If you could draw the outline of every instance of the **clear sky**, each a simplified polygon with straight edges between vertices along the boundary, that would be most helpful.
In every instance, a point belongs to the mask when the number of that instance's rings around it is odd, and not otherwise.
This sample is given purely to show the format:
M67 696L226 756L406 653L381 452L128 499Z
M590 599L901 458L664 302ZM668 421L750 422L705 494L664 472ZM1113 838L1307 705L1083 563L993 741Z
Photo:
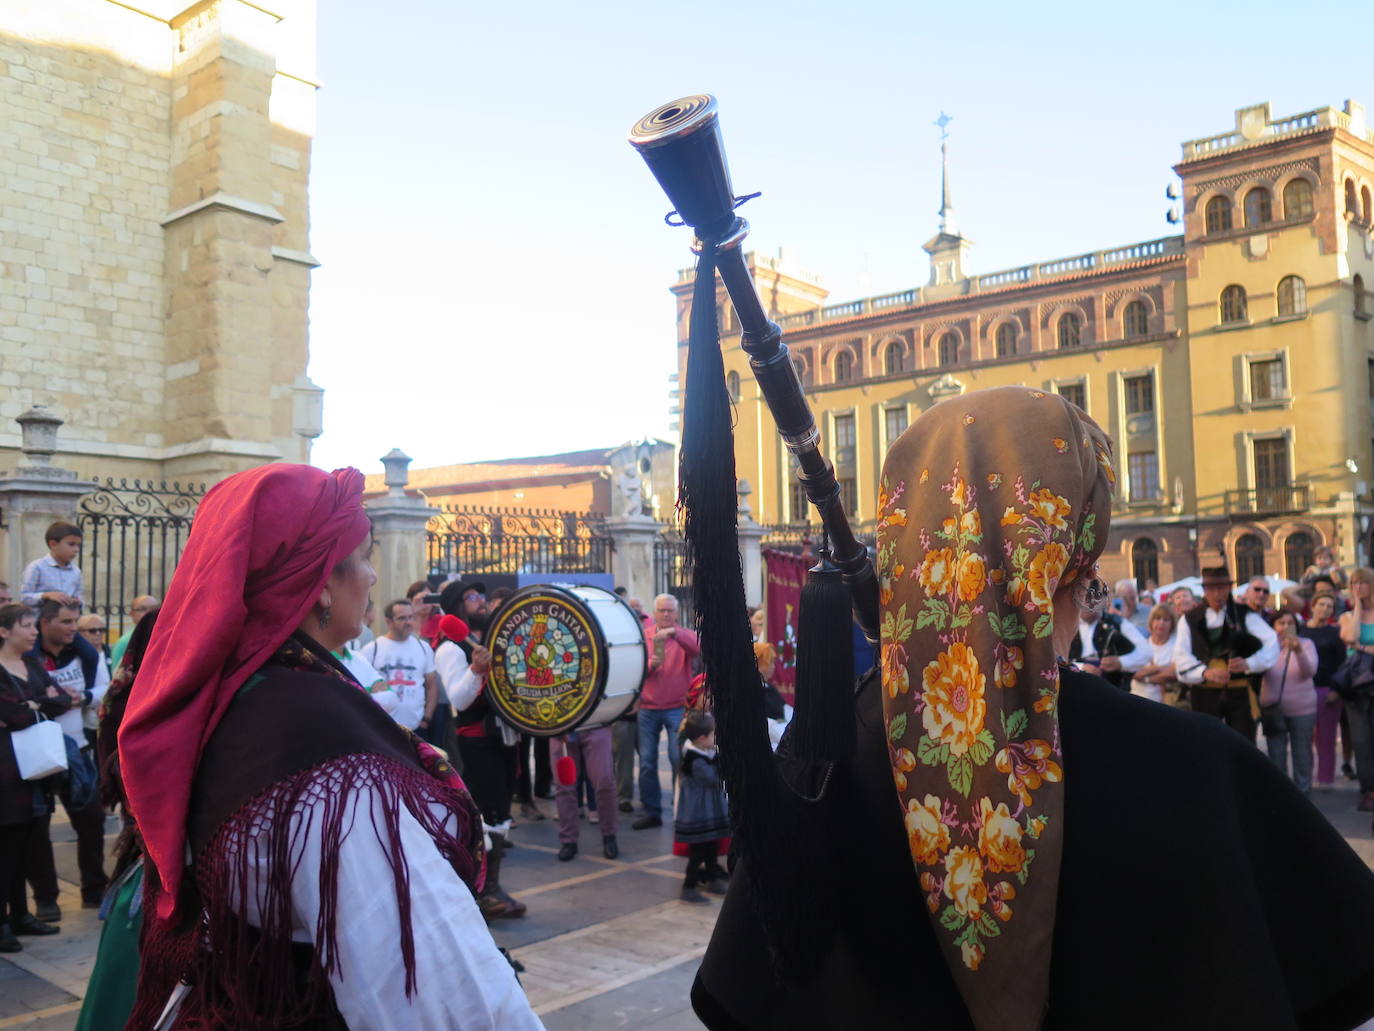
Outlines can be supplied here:
M316 464L380 471L379 456L398 445L423 466L602 447L667 432L676 333L669 284L690 261L689 230L664 227L665 198L624 138L633 121L662 102L700 91L717 95L736 193L763 192L747 209L753 250L777 252L822 277L833 302L920 285L928 274L922 244L935 232L939 194L938 114L949 112L953 201L979 273L1172 234L1165 195L1182 140L1229 131L1238 107L1269 100L1278 116L1357 99L1374 109L1368 8L1360 3L1089 4L752 2L495 4L461 0L327 0L319 5L319 116L312 171L312 251L322 262L312 287L310 374L325 390L325 431L313 450Z

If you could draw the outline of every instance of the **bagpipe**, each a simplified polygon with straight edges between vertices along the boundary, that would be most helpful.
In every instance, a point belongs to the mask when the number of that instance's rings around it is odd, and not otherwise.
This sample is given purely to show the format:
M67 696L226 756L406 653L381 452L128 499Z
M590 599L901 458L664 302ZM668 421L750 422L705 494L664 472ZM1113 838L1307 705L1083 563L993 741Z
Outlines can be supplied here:
M817 899L813 885L830 881L841 867L843 830L852 813L843 795L857 740L853 656L854 622L872 641L879 637L879 584L867 550L850 527L833 467L821 451L818 428L778 325L765 315L742 252L749 225L735 210L749 197L735 197L726 163L715 98L702 93L660 106L635 123L628 137L676 209L665 221L692 227L697 264L691 311L679 466L679 493L704 669L717 723L721 770L729 795L733 843L770 944L777 972L800 979L814 969L841 915L828 899ZM737 314L751 368L785 444L797 460L806 495L819 514L827 541L802 591L798 625L795 711L775 757L768 737L764 688L755 665L738 546L732 398L727 387L717 325L717 272Z
M766 316L744 258L743 246L750 224L734 210L745 200L734 195L724 150L715 98L704 93L666 103L643 117L632 128L629 139L675 207L675 215L696 233L692 248L699 256L709 251L742 327L742 346L782 438L800 466L799 477L808 498L817 511L830 543L831 557L851 590L854 612L861 627L872 641L878 637L879 585L866 547L856 538L843 507L840 489L833 466L820 449L820 433L778 325Z

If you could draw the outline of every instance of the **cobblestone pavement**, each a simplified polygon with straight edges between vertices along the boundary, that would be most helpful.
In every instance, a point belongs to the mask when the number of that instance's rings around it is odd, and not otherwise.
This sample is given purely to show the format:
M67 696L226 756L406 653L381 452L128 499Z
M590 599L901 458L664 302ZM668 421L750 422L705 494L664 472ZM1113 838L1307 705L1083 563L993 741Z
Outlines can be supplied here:
M498 943L510 949L527 968L522 978L530 999L549 1031L626 1028L642 1031L685 1031L702 1027L690 1010L688 993L720 903L692 907L678 901L684 860L671 856L671 822L659 829L632 831L624 813L617 835L622 854L613 862L601 857L601 826L580 820L580 855L566 864L556 860L558 845L552 802L540 801L546 820L522 822L511 835L517 846L508 852L503 871L504 886L530 907L526 918L497 922L493 929ZM61 936L25 940L24 952L0 959L0 1029L21 1027L28 1031L72 1031L100 932L94 911L80 909L73 838L59 811L53 830L63 887ZM1369 866L1374 869L1374 847L1369 814L1355 812L1357 795L1352 784L1343 781L1335 790L1314 792L1313 799Z

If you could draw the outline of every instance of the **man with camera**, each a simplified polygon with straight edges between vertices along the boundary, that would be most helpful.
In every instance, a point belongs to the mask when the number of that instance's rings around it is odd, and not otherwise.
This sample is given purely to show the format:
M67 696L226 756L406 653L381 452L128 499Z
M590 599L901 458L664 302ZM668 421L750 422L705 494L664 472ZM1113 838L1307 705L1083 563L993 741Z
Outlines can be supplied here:
M636 830L662 826L662 796L657 763L660 731L667 733L669 765L675 776L679 760L678 728L683 716L687 691L694 674L692 663L701 652L696 633L678 625L679 609L677 599L666 593L654 598L653 623L644 628L650 652L648 670L638 704L640 795L644 814L631 825Z

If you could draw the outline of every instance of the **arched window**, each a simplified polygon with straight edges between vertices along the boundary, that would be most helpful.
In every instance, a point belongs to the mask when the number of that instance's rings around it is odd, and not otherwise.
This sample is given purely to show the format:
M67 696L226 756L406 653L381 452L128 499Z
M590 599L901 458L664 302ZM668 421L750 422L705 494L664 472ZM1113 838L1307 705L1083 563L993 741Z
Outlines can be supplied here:
M1351 178L1347 178L1344 185L1345 199L1345 206L1346 212L1353 216L1358 214L1358 202L1355 181Z
M899 342L894 341L887 346L884 353L884 370L886 375L895 375L904 371L904 346Z
M1015 355L1017 347L1017 328L1015 324L1007 322L999 326L996 333L996 357L1007 357Z
M739 402L741 395L741 381L739 373L734 371L729 371L726 375L727 392L732 402Z
M853 355L847 350L841 349L834 358L834 382L838 384L848 383L852 379L854 362Z
M952 332L947 332L940 339L938 347L938 362L941 367L953 366L957 363L959 346L958 336Z
M1234 284L1227 287L1222 291L1220 299L1220 317L1222 323L1244 322L1248 319L1247 296L1243 287Z
M1280 316L1301 314L1307 311L1307 305L1305 281L1301 277L1289 275L1280 280L1277 290L1278 313Z
M1235 546L1236 562L1236 579L1242 583L1256 576L1262 576L1265 572L1264 566L1265 562L1264 547L1262 540L1256 534L1246 533L1238 539Z
M1357 274L1353 277L1352 283L1354 298L1354 312L1358 315L1362 315L1366 313L1366 307L1364 281L1361 275Z
M1314 211L1312 185L1304 178L1298 177L1289 181L1283 189L1284 218L1293 219L1310 217Z
M1148 333L1148 315L1146 305L1141 300L1135 300L1127 304L1123 313L1123 336L1128 339L1143 336Z
M1132 567L1132 574L1136 582L1137 588L1143 590L1147 581L1159 582L1158 562L1158 547L1150 537L1140 537L1133 542L1131 555Z
M1067 312L1060 317L1057 326L1057 339L1059 349L1078 347L1082 340L1082 318L1074 312Z
M1205 227L1207 233L1223 232L1232 228L1232 206L1230 200L1223 196L1216 196L1209 200L1205 208Z
M1265 187L1255 187L1246 194L1244 200L1244 219L1246 227L1254 227L1266 224L1271 220L1272 209L1270 191Z
M1371 201L1371 192L1368 186L1361 188L1361 213L1363 221L1367 223L1374 221L1374 205Z
M1289 535L1284 544L1285 560L1285 577L1295 581L1300 581L1304 572L1315 562L1315 543L1311 535L1305 532L1297 532Z
M802 351L794 354L792 358L793 365L799 379L803 386L809 386L811 383L809 372L809 359L808 352Z

